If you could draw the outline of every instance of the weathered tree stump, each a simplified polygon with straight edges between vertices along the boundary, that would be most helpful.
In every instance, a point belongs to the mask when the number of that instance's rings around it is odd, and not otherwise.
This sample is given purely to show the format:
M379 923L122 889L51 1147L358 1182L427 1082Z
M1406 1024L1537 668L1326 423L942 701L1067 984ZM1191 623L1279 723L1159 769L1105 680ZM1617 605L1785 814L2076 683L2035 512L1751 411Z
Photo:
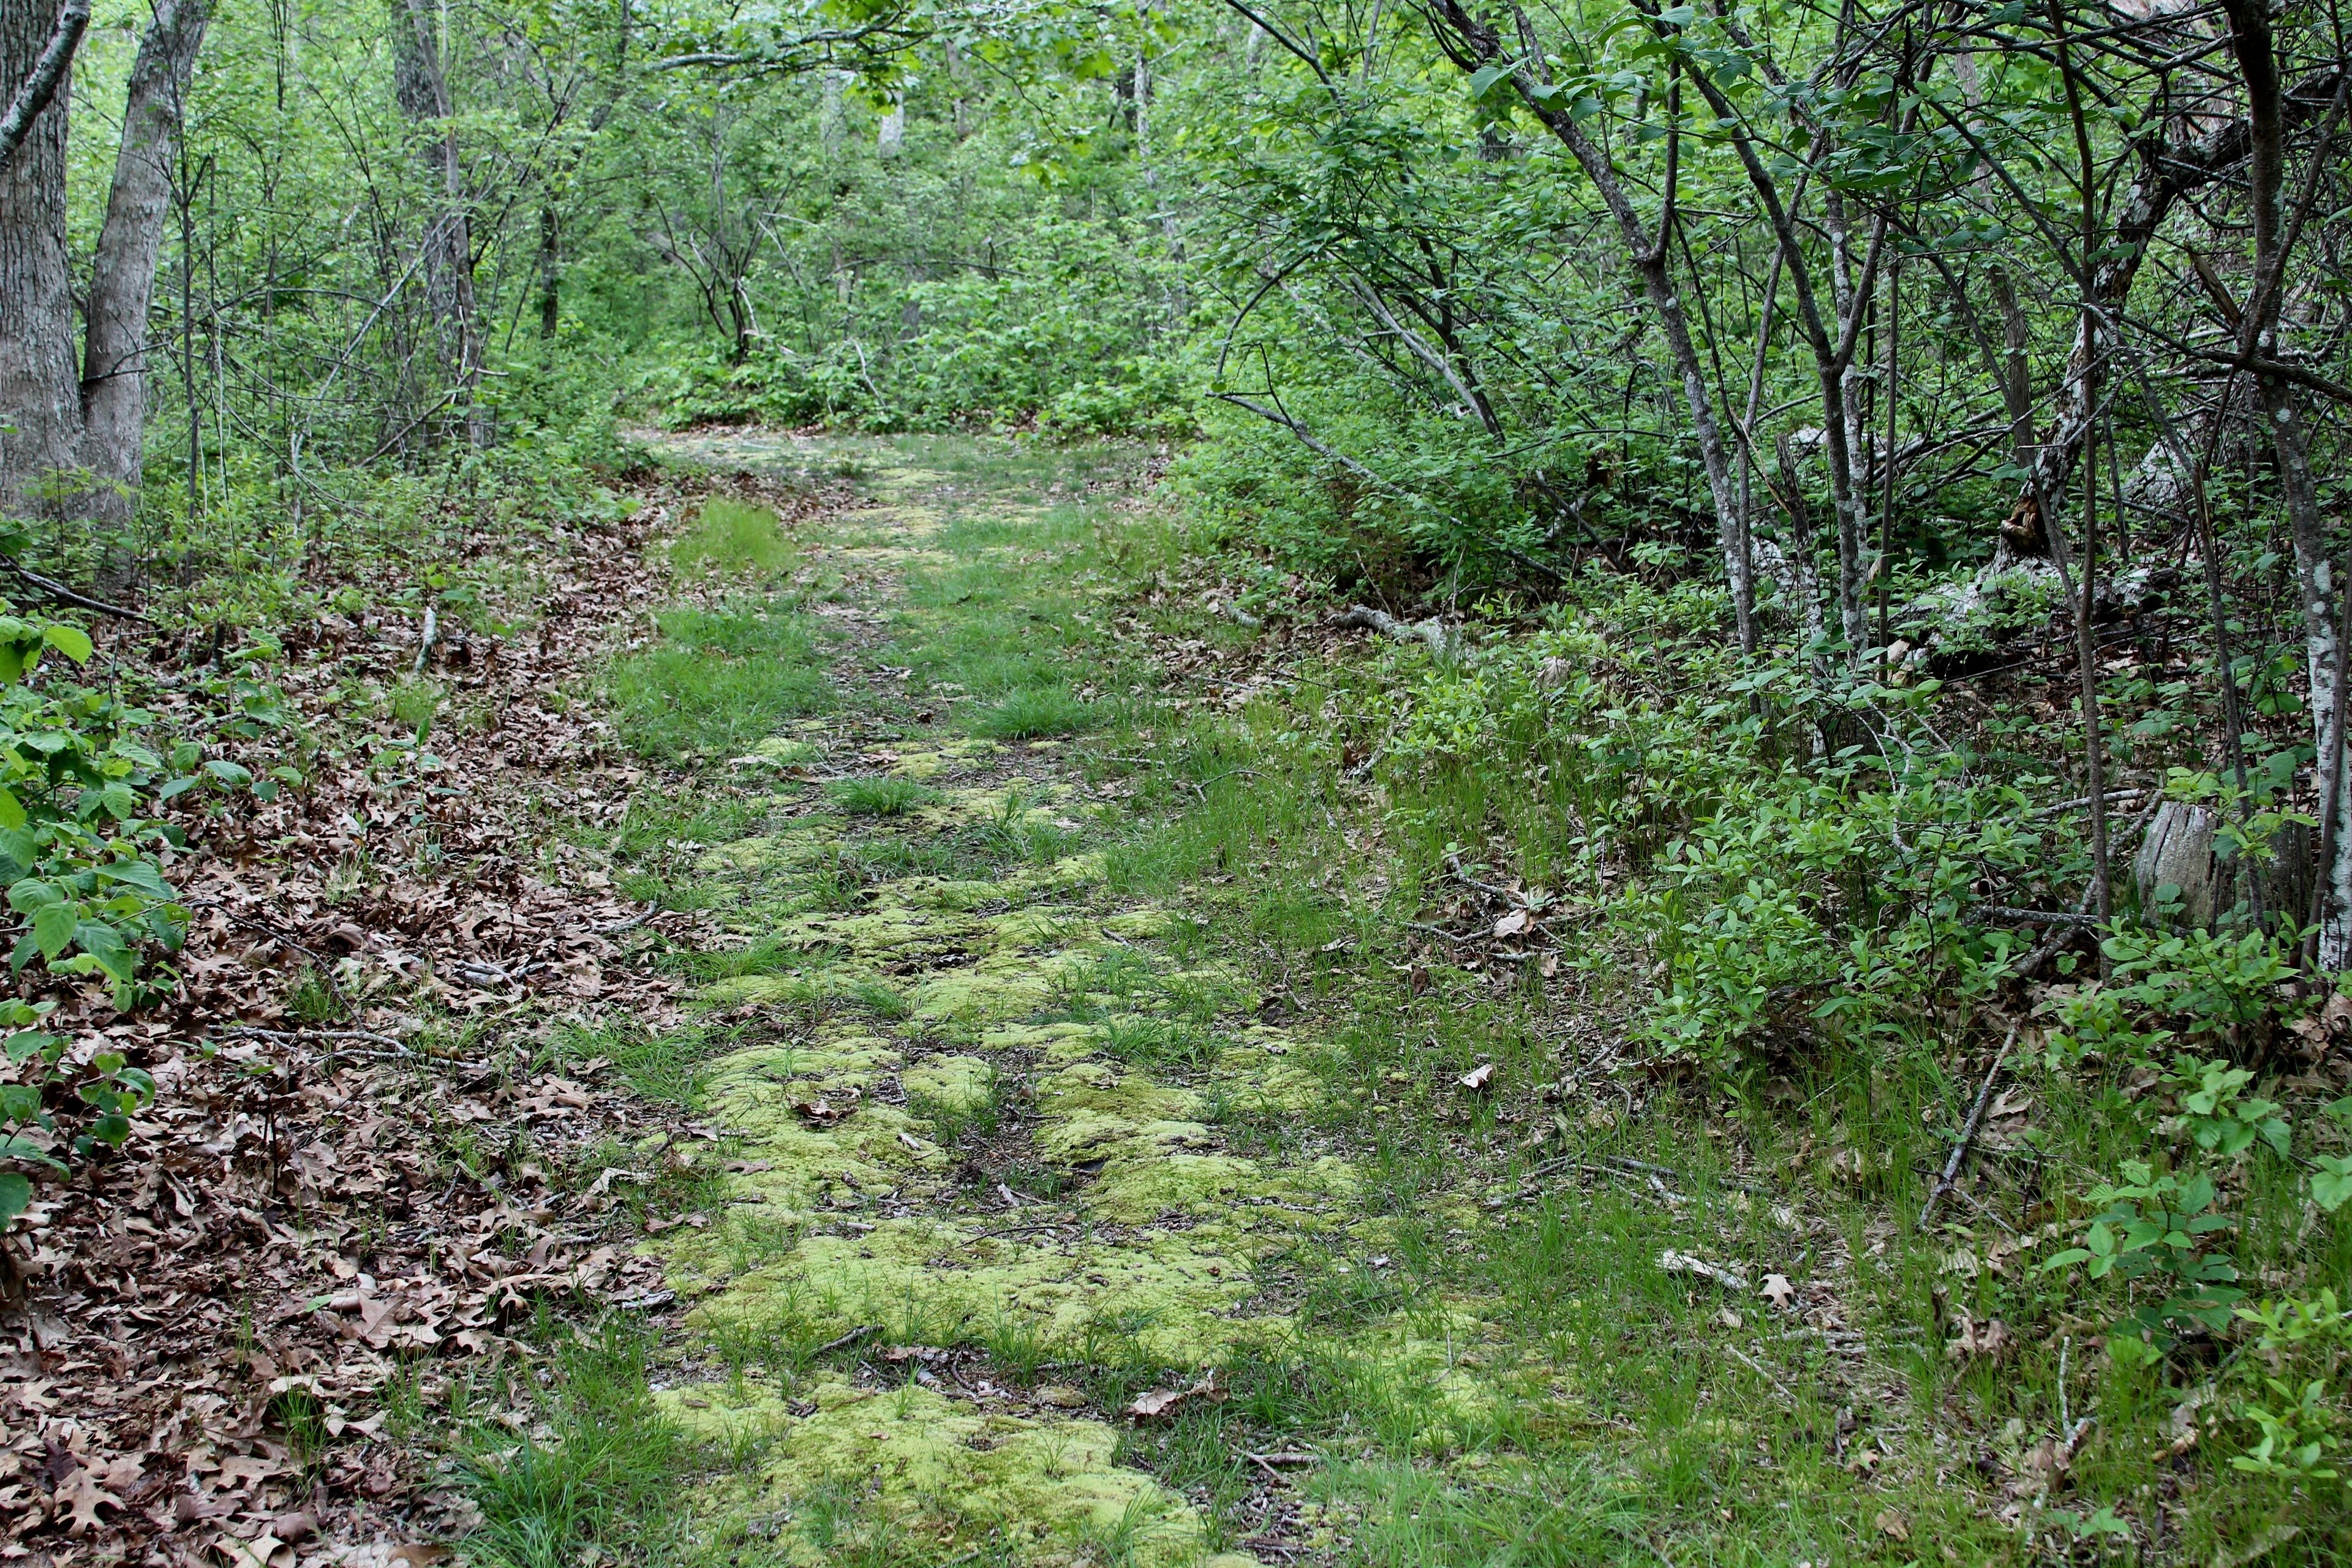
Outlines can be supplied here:
M2313 852L2308 829L2300 823L2288 823L2273 837L2271 858L2258 871L2221 837L2221 815L2211 807L2166 801L2149 825L2135 861L2134 879L2143 910L2179 930L2242 929L2249 921L2257 893L2266 923L2274 923L2282 916L2299 923L2305 916L2311 887ZM2164 915L2160 889L2178 889L2178 904Z

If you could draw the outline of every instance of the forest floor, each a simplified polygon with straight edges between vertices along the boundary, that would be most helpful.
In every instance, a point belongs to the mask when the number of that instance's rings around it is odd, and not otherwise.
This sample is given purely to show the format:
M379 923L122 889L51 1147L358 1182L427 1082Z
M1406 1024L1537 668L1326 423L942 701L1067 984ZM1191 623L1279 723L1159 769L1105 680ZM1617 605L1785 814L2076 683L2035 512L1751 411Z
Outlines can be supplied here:
M1607 921L1609 868L1580 889L1527 886L1506 830L1433 854L1367 763L1420 647L1296 613L1235 614L1244 563L1192 534L1137 447L732 433L665 438L631 516L478 568L519 606L509 629L422 647L398 614L329 618L276 667L312 743L307 787L210 830L185 1018L140 1026L179 1046L132 1152L18 1220L31 1311L0 1362L0 1516L37 1562L569 1564L1804 1563L2044 1561L2071 1551L2079 1496L2125 1497L2164 1528L2146 1438L2170 1404L2085 1371L2088 1319L2025 1342L1950 1304L1971 1279L2018 1276L2033 1244L1962 1193L1933 1235L1916 1234L1894 1202L1941 1162L1992 1055L1725 1085L1633 1043L1652 955ZM2032 1096L2002 1095L1975 1147L2032 1157Z
M1399 887L1378 801L1331 721L1364 640L1317 626L1245 627L1225 614L1215 563L1187 557L1137 451L731 434L667 442L667 461L850 493L763 540L743 522L730 574L688 583L656 646L618 668L621 730L677 766L630 796L620 885L695 919L669 956L705 1026L674 1037L681 1099L709 1131L688 1209L647 1226L680 1313L668 1329L585 1336L549 1363L530 1437L493 1426L457 1438L484 1560L536 1565L583 1535L619 1562L958 1563L2000 1561L2016 1545L2013 1519L2063 1487L2084 1433L1924 1420L1952 1376L1998 1377L2004 1346L1946 1370L1906 1298L1942 1256L1906 1251L1834 1120L1770 1152L1750 1147L1729 1102L1643 1068L1612 1023L1625 998L1556 973L1564 945L1611 940L1507 886Z

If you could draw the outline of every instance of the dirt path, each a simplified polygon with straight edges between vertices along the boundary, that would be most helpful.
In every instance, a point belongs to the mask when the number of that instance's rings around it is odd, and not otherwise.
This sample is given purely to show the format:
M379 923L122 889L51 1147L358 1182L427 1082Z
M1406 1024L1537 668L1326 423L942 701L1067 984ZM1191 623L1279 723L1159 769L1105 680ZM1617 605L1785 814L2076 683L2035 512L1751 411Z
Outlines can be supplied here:
M835 631L834 710L792 722L734 764L775 780L758 829L697 853L691 876L739 946L712 957L703 1001L742 1017L753 1041L712 1065L705 1110L734 1137L723 1204L667 1243L670 1281L690 1300L702 1377L661 1391L660 1407L693 1433L759 1440L759 1473L721 1505L740 1529L775 1531L787 1515L819 1558L848 1540L891 1536L923 1560L998 1550L1029 1560L1192 1561L1221 1545L1185 1495L1121 1458L1135 1411L1205 1409L1234 1393L1210 1369L1283 1339L1289 1322L1258 1265L1344 1226L1353 1176L1339 1157L1248 1152L1225 1123L1277 1119L1323 1092L1300 1042L1251 1015L1259 1000L1207 927L1113 887L1096 796L1056 739L1021 731L1076 728L1067 693L1088 671L1056 674L1075 550L1115 489L1087 496L937 447L882 450L860 480L876 505L803 543L809 613ZM781 440L700 442L677 454L715 466L807 465L839 453ZM1304 1539L1290 1487L1266 1480L1242 1516L1297 1544ZM1246 1542L1208 1561L1251 1563ZM1258 1465L1286 1479L1295 1456Z

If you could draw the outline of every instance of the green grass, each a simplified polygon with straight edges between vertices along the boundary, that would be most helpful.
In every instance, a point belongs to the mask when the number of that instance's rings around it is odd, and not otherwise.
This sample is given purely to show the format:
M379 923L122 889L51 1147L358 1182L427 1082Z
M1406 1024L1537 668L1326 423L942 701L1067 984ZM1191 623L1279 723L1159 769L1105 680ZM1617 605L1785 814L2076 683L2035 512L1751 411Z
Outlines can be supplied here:
M966 722L975 735L996 740L1021 740L1071 735L1099 728L1105 719L1097 705L1078 699L1065 687L1048 686L1017 690L993 703L975 710Z
M486 1568L572 1568L591 1547L604 1550L607 1560L648 1565L685 1560L690 1554L682 1479L710 1467L713 1458L688 1442L654 1410L646 1386L647 1335L614 1322L555 1349L544 1388L520 1397L552 1431L551 1436L521 1436L494 1418L498 1407L520 1393L511 1387L468 1388L471 1398L453 1399L453 1415L460 1424L455 1456L457 1485L481 1512L482 1523L464 1545L468 1560ZM477 1402L491 1407L478 1423L468 1418Z
M908 778L888 776L836 781L825 786L828 796L844 811L855 816L898 817L937 798L937 793Z
M2265 1561L2302 1568L2338 1561L2341 1531L2281 1483L2226 1471L2236 1427L2158 1467L2170 1410L2215 1373L2211 1356L2136 1369L2110 1363L2105 1340L2124 1292L2067 1286L2035 1265L2085 1217L2074 1195L2146 1142L2119 1079L2016 1066L2040 1142L1978 1156L1985 1198L2032 1236L2021 1245L1964 1208L1927 1237L1913 1222L1982 1070L1955 1060L1950 1019L1897 1021L1852 1045L1812 1044L1737 1071L1578 1076L1599 1049L1627 1050L1660 983L1650 920L1670 894L1648 880L1671 825L1639 812L1638 784L1594 784L1573 759L1617 760L1584 732L1496 736L1467 765L1357 769L1420 693L1409 662L1297 663L1280 691L1176 711L1156 692L1150 649L1171 637L1236 636L1145 605L1143 584L1177 569L1181 540L1150 519L1112 529L1051 494L1052 456L930 440L886 447L960 477L932 556L910 568L884 660L967 694L959 726L996 740L1095 731L1073 765L1120 804L1039 813L1011 793L997 818L922 834L893 822L929 796L903 778L837 780L826 792L841 837L796 897L848 910L896 877L967 878L1100 847L1118 901L1165 910L1169 927L1062 969L1034 1021L1094 1026L1101 1060L1186 1093L1221 1155L1284 1167L1337 1155L1355 1173L1345 1211L1259 1259L1255 1284L1284 1315L1285 1339L1225 1355L1230 1398L1161 1426L1121 1426L1122 1455L1198 1500L1222 1550L1256 1528L1266 1476L1240 1454L1313 1450L1330 1462L1292 1479L1346 1524L1345 1568L1710 1563L1738 1565L2053 1562L2098 1507L2120 1508L2145 1531L2160 1485L2176 1561L2207 1563L2291 1517L2305 1531ZM1073 1383L1102 1411L1191 1371L1150 1365L1115 1321L1058 1338L1012 1312L994 1322L904 1326L904 1342L976 1344L1004 1384ZM1022 1061L1009 1057L986 1106L908 1105L935 1140L1013 1193L1080 1212L1093 1175L1020 1147ZM2295 1173L2257 1153L2228 1195L2242 1273L2300 1258L2318 1279L2352 1268L2352 1226L2305 1218ZM819 952L758 936L739 949L669 959L696 975L787 974L786 1009L904 1024L908 996ZM700 846L759 832L776 798L711 792L630 816L621 837L672 898L741 898L690 880ZM1411 930L1406 921L1464 931L1480 918L1461 878L1544 887L1580 908L1556 928L1556 974ZM1832 1292L1850 1342L1827 1346L1759 1300L1658 1268L1670 1247ZM846 1499L811 1500L794 1527L827 1561L920 1561L919 1546ZM847 1324L813 1308L808 1321L720 1354L787 1384ZM772 630L726 613L665 623L666 642L717 661L772 657ZM2096 1421L2063 1484L1998 1518L2062 1414ZM2017 1344L1998 1364L1946 1357L1957 1312L2004 1321ZM1083 1549L1101 1560L1131 1549L1144 1521L1108 1521ZM900 721L897 696L865 702L862 736ZM1624 837L1600 843L1587 825L1623 807ZM745 1269L793 1241L782 1230L739 1259ZM1457 1087L1482 1062L1496 1069L1487 1092ZM1045 500L1039 511L994 510L1015 493Z
M799 551L781 531L777 514L769 508L726 498L712 498L702 504L691 527L674 542L671 552L672 564L682 574L725 577L748 576L765 582L788 576L800 562Z
M808 621L784 602L772 600L723 610L676 610L659 616L660 639L652 647L615 661L608 688L622 741L641 755L667 763L719 759L747 750L788 721L829 709L835 697Z

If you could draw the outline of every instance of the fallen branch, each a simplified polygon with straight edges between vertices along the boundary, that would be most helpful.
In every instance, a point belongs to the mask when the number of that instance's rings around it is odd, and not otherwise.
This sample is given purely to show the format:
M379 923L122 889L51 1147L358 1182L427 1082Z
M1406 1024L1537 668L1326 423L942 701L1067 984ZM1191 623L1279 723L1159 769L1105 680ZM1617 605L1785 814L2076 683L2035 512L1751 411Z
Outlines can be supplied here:
M1361 628L1402 640L1421 640L1442 658L1452 651L1453 642L1442 622L1434 617L1415 623L1408 623L1376 608L1359 603L1337 616L1328 624L1334 629Z
M28 569L13 557L5 557L9 567L20 580L55 602L117 618L149 624L149 616L81 594L55 580Z
M1918 1229L1925 1230L1931 1221L1938 1203L1952 1186L1969 1148L1981 1125L1996 1081L2016 1039L2020 1026L2012 1021L2000 1049L1984 1080L1961 1132L1924 1205L1918 1221Z

